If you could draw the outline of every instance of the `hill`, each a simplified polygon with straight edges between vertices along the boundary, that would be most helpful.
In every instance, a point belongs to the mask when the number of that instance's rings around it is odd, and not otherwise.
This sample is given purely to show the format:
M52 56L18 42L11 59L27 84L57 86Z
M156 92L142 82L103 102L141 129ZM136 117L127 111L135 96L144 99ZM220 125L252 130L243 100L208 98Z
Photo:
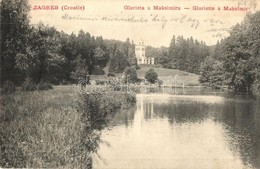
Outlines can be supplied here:
M198 78L199 76L195 74L175 69L159 68L153 68L157 73L159 79L165 81L170 80L175 78L175 75L177 75L176 78L178 82L183 82L187 85L194 85L199 84ZM144 80L145 74L149 69L151 67L141 67L141 69L137 70L138 79L139 78Z

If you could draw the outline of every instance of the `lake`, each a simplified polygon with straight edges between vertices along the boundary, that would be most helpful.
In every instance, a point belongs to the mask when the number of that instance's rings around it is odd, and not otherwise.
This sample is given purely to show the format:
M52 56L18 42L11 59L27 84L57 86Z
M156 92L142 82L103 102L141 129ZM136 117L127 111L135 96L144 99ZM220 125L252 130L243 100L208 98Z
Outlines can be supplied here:
M255 169L260 168L260 100L247 95L241 95L230 92L220 92L205 90L195 90L193 89L184 93L174 94L160 93L136 94L136 104L132 109L116 113L113 119L113 125L102 133L102 141L98 154L93 159L93 168L99 169L104 168L123 169L145 168L149 169L154 168L193 169Z

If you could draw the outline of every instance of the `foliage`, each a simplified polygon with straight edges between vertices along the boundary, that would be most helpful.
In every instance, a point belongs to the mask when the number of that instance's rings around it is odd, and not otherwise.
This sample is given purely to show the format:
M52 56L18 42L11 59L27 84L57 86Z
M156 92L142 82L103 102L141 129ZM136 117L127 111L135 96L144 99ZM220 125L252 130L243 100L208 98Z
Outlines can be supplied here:
M202 83L209 82L211 74L212 70L213 72L213 68L212 66L215 62L215 61L212 57L208 56L209 57L206 57L204 61L201 65L200 72L199 82Z
M28 13L30 8L27 0L12 0L8 1L1 1L0 7L1 15L1 30L0 28L1 34L1 67L0 71L1 77L1 83L7 80L14 82L15 84L19 84L23 80L24 74L22 74L16 66L16 57L25 55L30 53L29 40L29 36L31 29L29 25L29 18Z
M41 82L37 84L35 82L34 83L32 79L28 78L22 83L21 88L22 91L27 91L42 90L46 90L53 89L52 84L51 84L47 82L41 81Z
M189 72L198 74L199 72L201 62L209 55L209 47L203 42L199 42L191 37L187 39L184 39L183 36L178 36L177 39L173 35L168 51L162 48L161 47L161 51L160 58L158 58L158 63L159 63L165 68L177 69L182 70Z
M47 26L42 23L32 26L29 23L29 14L30 8L28 4L28 0L12 0L8 1L1 1L1 66L0 70L1 78L1 84L6 81L10 81L19 86L23 83L23 90L34 90L34 84L38 84L41 82L47 82L53 84L59 84L65 82L76 82L87 75L104 73L96 67L104 67L108 66L109 72L122 73L128 67L134 66L137 70L137 61L135 55L134 43L129 41L129 37L125 42L113 40L105 40L100 36L95 37L84 31L80 30L77 35L73 34L70 35L63 32L58 31L53 27ZM260 11L247 15L242 23L234 26L230 32L230 36L220 41L213 47L208 47L204 42L200 42L191 37L186 39L182 36L177 37L173 36L169 47L154 48L150 46L146 47L146 53L148 57L154 57L156 63L160 64L165 68L178 69L197 74L202 72L200 82L207 82L217 88L222 84L227 85L231 88L237 91L250 92L257 92L259 89L260 78L259 73L260 61L259 57L260 41ZM206 57L209 56L215 61L210 68L206 66ZM30 83L25 79L30 79ZM201 65L203 61L205 64Z
M146 46L145 49L145 53L146 57L149 57L154 58L156 65L158 62L158 58L162 56L160 56L161 49L159 48L155 48L151 46Z
M49 83L41 81L37 86L37 90L44 90L53 89L52 85Z
M112 55L110 59L109 70L110 72L121 73L122 73L127 66L127 59L125 53L123 53L123 51L119 49L116 49L114 55Z
M129 67L125 68L124 73L124 80L125 84L126 82L130 83L134 83L138 81L137 72L136 73L136 68L132 66L133 67Z
M75 70L72 72L71 73L71 78L75 81L79 80L77 79L81 79L83 78L87 75L89 75L88 67L85 59L82 59L81 56L77 56L75 60L76 64Z
M255 80L255 81L252 87L252 92L257 95L260 95L260 81L259 80Z
M216 87L218 88L222 85L228 85L228 87L236 91L252 93L253 92L257 94L259 93L260 79L259 73L260 63L259 55L260 53L260 18L260 13L259 11L254 14L249 14L245 17L244 21L240 24L235 25L230 32L230 36L222 40L215 45L213 52L210 57L207 57L201 67L200 82L209 82L210 86Z
M134 49L135 47L133 43L131 44L129 39L127 39L125 43L115 42L112 41L107 43L110 49L110 53L109 68L109 72L122 73L126 67L133 66L137 66L137 61L135 55L135 51Z
M104 57L106 53L98 46L94 51L94 56L93 56L95 59L95 65L97 65L103 58L104 60Z
M56 87L54 90L16 93L13 95L8 95L1 98L0 131L0 166L6 168L86 168L91 168L91 155L95 154L101 141L100 136L100 130L108 125L110 117L118 110L124 109L135 103L135 97L132 95L128 95L120 93L110 93L106 95L97 94L97 93L86 95L84 94L79 96L73 88Z
M73 34L69 35L62 31L60 32L53 27L47 26L42 23L33 26L29 25L29 18L28 16L30 8L27 0L20 0L16 1L12 0L10 2L6 1L1 1L1 57L1 83L7 80L11 81L19 85L28 78L33 82L37 84L41 82L48 82L54 84L59 84L65 82L76 82L80 79L92 74L103 74L103 71L96 67L106 67L109 60L112 60L110 68L113 72L123 72L126 66L136 65L136 60L134 50L134 45L128 38L126 42L107 40L105 42L101 36L94 37L80 29L77 35Z
M154 69L150 68L145 74L145 78L148 82L152 83L155 83L158 77L158 75Z
M28 78L22 83L21 88L21 90L24 91L33 91L37 89L37 86L35 82L32 82L34 81L30 78Z
M39 24L38 32L41 36L41 40L40 43L45 45L38 45L37 48L38 49L37 53L40 58L41 62L40 69L41 80L50 82L56 84L60 83L59 82L60 77L59 77L62 73L62 67L65 62L66 62L66 58L62 55L61 54L60 41L59 32L53 27L50 28L46 26L40 25ZM38 47L41 46L40 48Z
M223 49L222 56L223 64L225 75L225 82L230 88L234 88L237 91L248 92L252 92L253 88L257 90L257 87L259 82L259 78L258 74L259 70L260 37L259 33L260 31L260 12L256 12L255 14L248 14L242 23L235 26L233 28L230 32L230 36L223 41Z
M15 86L13 82L7 80L7 81L4 82L2 86L1 94L6 95L10 94L15 92L16 88L15 90Z
M23 90L34 90L35 88L33 84L38 84L41 82L47 82L53 84L60 84L64 82L71 83L77 83L79 79L85 78L87 75L96 74L104 74L104 71L100 68L108 66L110 72L122 73L127 66L137 66L137 61L135 55L134 44L130 42L129 38L124 42L112 40L103 40L102 36L95 37L84 31L80 30L77 35L72 33L71 35L58 31L53 27L40 23L34 26L29 25L29 14L30 8L28 4L28 0L9 1L1 1L1 75L1 83L7 80L11 81L19 86L23 83ZM30 85L28 80L25 79L30 79Z
M84 159L85 155L81 153L84 147L80 147L81 140L80 133L83 131L82 126L84 125L81 121L81 117L80 113L76 111L73 95L65 91L59 90L55 90L53 94L53 91L18 93L11 96L1 98L1 108L2 106L0 121L0 149L2 150L0 154L0 166L6 168L41 168L55 168L59 167L66 168L80 168L82 164L87 161ZM61 105L68 105L65 107Z
M109 77L115 77L115 74L110 72L106 75Z
M201 66L201 70L199 78L199 82L202 83L208 83L210 87L217 89L221 88L221 87L223 84L223 67L222 63L209 56L204 60L204 61Z
M223 75L224 71L223 73L223 66L221 62L217 61L215 61L213 65L212 64L213 70L210 74L209 81L209 86L216 89L220 89L223 85L223 77L224 79Z
M92 72L93 75L104 75L105 73L105 72L102 67L95 67Z

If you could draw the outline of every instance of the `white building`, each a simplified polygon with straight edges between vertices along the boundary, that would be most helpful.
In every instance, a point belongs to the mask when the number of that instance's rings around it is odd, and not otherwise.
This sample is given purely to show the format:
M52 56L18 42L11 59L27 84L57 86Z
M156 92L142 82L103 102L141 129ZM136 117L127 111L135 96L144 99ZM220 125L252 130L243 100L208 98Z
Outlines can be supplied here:
M146 57L145 54L145 46L143 42L139 42L139 44L135 45L135 52L137 60L137 62L138 66L140 64L145 64L154 65L154 58L150 57Z

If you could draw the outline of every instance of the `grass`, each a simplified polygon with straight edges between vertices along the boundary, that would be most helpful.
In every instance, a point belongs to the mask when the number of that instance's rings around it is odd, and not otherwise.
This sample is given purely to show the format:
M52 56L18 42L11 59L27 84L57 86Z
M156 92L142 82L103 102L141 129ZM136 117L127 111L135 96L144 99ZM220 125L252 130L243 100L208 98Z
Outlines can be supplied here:
M80 121L81 115L76 110L76 104L77 96L76 91L67 89L69 88L55 88L55 90L51 90L40 92L36 91L32 92L22 92L1 98L1 125L0 129L1 135L1 149L2 149L0 166L5 167L51 167L62 166L66 168L71 166L69 164L75 167L80 166L72 162L73 155L68 152L73 144L79 144L80 140L79 133L81 132L83 124ZM67 160L67 164L63 163Z
M75 86L55 86L53 90L26 92L18 92L5 96L1 96L0 129L0 167L31 168L89 168L91 165L91 154L96 151L100 142L99 132L101 124L99 123L94 126L92 121L99 120L105 120L108 118L107 114L126 107L124 103L133 102L132 97L126 96L119 93L114 93L98 95L89 95L79 94ZM103 114L102 118L97 116Z
M153 68L157 73L158 74L158 78L166 83L171 80L174 79L175 75L177 75L177 79L178 83L183 83L187 86L198 86L199 84L199 80L198 82L199 75L198 75L175 69L157 68ZM151 68L149 67L142 66L141 69L137 70L137 75L139 79L145 79L145 73ZM107 76L103 75L91 75L91 80L105 80ZM116 77L118 77L122 75L122 73L115 73Z
M157 72L158 76L158 79L163 80L165 83L168 80L174 79L175 75L177 75L177 81L182 82L184 82L185 85L199 84L198 77L198 75L191 73L187 73L189 72L182 71L175 69L157 68L152 68ZM149 67L141 67L141 69L137 70L137 74L139 78L144 79L145 75L145 73L151 68Z

